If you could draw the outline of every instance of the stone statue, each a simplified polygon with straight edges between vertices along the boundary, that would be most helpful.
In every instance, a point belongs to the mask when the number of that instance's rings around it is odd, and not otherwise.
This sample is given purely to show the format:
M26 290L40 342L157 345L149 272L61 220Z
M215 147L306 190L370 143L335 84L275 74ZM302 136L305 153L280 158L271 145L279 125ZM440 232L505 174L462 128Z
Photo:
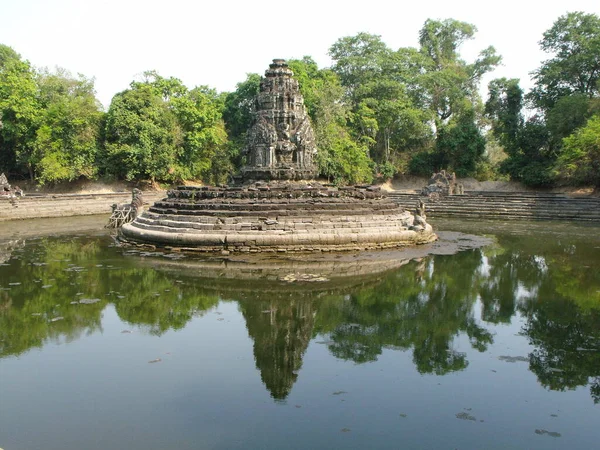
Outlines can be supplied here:
M427 227L426 217L425 210L425 205L422 200L418 200L415 210L414 219L413 224L411 228L415 231L424 231Z
M117 205L119 204L112 204L112 213L106 228L119 228L125 224L133 221L141 212L143 204L143 192L135 187L132 191L132 199L131 203Z
M247 146L245 150L247 157L247 165L241 169L242 180L297 180L314 178L318 172L313 158L317 151L314 133L299 90L299 86L285 60L275 58L261 81L260 90L255 103L254 120L248 134Z
M463 194L463 186L456 183L456 177L455 173L450 174L443 170L438 173L434 173L429 180L427 186L421 191L421 195L429 197L432 200L437 200L441 196L445 196L459 194Z
M0 176L0 195L1 197L14 199L16 197L23 197L24 195L23 191L17 186L12 187L9 183L7 178L3 172Z

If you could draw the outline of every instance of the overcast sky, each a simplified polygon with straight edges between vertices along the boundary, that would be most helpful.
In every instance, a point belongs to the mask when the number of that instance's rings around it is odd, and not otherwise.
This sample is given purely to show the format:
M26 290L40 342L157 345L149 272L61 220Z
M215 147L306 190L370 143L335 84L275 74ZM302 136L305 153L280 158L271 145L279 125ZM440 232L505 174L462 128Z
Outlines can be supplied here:
M329 66L328 48L339 38L363 31L381 36L384 42L393 49L417 45L419 31L426 19L456 19L474 24L479 30L474 40L464 45L461 51L464 59L471 62L482 49L492 44L503 58L503 65L485 80L503 76L521 79L523 88L532 86L528 75L547 57L539 50L538 43L543 34L559 16L571 11L600 14L600 0L540 1L525 0L483 1L466 1L334 0L257 0L251 1L207 0L0 0L0 43L10 46L37 67L59 67L94 78L98 97L107 108L113 95L123 90L145 70L155 70L164 77L178 77L189 87L207 85L221 91L230 91L251 72L263 73L273 58L298 58L310 54L322 68Z

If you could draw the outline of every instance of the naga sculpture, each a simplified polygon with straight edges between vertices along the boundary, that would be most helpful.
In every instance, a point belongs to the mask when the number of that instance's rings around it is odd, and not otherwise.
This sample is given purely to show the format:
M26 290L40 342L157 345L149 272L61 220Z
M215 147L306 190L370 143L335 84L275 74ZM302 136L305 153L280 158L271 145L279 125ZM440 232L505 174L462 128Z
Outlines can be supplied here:
M463 185L458 183L457 182L455 173L450 174L443 170L438 173L434 173L429 180L427 186L421 191L421 195L429 197L430 200L436 200L440 198L440 196L457 195L462 195L464 192Z
M132 191L132 199L131 203L123 204L112 204L112 213L106 228L120 228L125 224L133 221L138 215L141 212L143 203L143 192L135 187Z
M7 178L3 172L0 176L0 196L6 198L24 197L23 191L17 186L12 187L9 183Z

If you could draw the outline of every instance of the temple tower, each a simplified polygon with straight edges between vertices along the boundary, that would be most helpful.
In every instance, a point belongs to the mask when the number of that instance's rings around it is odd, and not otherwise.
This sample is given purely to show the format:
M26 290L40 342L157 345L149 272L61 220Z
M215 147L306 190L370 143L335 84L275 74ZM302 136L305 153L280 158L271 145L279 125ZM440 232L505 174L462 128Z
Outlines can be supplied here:
M241 171L243 181L258 180L292 180L313 179L318 174L314 159L317 152L314 133L307 113L297 80L293 78L293 72L283 59L274 59L261 81L260 90L255 102L254 120L248 132L248 140L246 150L247 164Z

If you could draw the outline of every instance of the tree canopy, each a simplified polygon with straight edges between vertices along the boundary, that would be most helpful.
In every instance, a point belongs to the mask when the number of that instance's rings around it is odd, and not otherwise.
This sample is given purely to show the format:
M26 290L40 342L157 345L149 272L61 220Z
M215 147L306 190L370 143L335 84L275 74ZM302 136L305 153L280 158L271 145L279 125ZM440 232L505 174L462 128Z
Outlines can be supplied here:
M444 168L463 177L506 177L532 185L597 183L598 171L595 152L596 124L600 108L600 18L594 14L573 11L558 18L540 39L540 48L550 56L531 73L535 87L524 93L519 80L502 78L490 81L485 106L480 94L481 79L502 62L492 45L484 48L470 62L461 56L462 45L476 37L476 25L454 19L426 20L418 33L418 47L390 48L379 35L363 32L340 38L329 47L332 67L319 67L311 56L288 60L298 82L314 127L318 150L317 161L320 175L337 184L381 181L407 173L427 176ZM28 177L37 184L105 177L135 181L147 180L169 182L193 179L211 183L223 182L245 164L243 153L261 78L259 74L250 74L231 92L218 93L207 86L187 87L179 79L148 71L125 90L115 95L106 113L95 97L94 79L62 69L37 69L11 48L0 43L0 169L16 179ZM488 158L490 149L505 157Z
M532 185L550 185L558 183L576 184L587 183L596 185L600 175L600 169L595 162L597 158L593 141L598 138L598 131L592 118L600 109L599 87L600 73L600 17L580 12L572 12L558 18L550 29L543 34L539 47L553 56L532 72L535 87L524 96L518 80L498 79L490 83L486 111L492 122L493 133L504 148L508 156L499 168L514 179ZM525 120L525 99L534 109L534 114Z

